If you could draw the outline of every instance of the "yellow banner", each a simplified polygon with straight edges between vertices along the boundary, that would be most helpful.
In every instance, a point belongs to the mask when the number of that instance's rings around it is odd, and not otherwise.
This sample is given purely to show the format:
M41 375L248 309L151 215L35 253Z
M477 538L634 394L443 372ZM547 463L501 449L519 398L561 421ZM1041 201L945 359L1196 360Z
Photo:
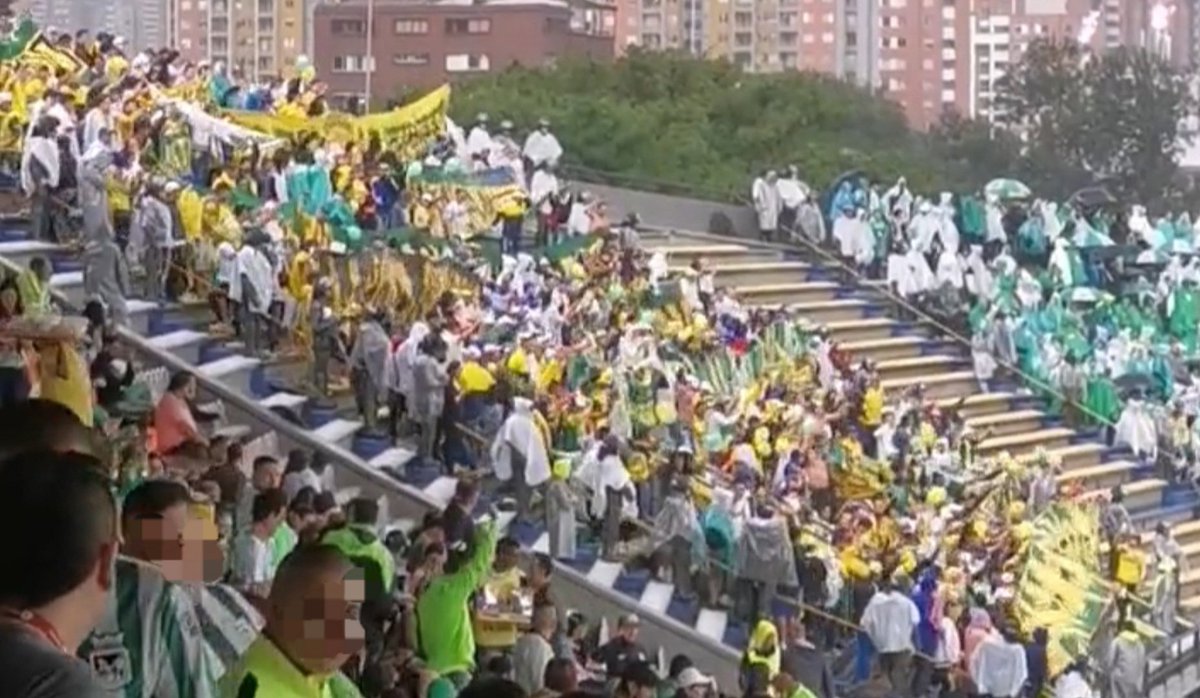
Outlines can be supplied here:
M85 67L82 61L72 53L55 48L43 35L38 34L26 47L17 60L31 66L47 66L56 72L61 70L70 73L75 73Z
M317 132L330 141L342 143L351 141L364 142L373 136L378 138L385 149L399 152L403 155L411 155L424 148L429 140L443 134L445 130L445 117L451 88L446 84L416 101L393 110L359 117L337 112L316 118L300 118L292 116L231 110L227 110L222 113L236 123L259 132L282 138L292 138L304 132Z

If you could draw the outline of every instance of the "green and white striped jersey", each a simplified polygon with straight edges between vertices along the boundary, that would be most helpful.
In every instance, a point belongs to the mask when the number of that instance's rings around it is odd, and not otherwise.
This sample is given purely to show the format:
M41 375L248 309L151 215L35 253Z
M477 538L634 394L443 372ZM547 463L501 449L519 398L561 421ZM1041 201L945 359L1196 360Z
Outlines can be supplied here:
M238 593L228 587L175 584L167 581L155 566L122 556L117 560L115 582L108 608L94 631L79 649L79 656L89 663L99 685L113 698L207 698L215 695L220 677L254 640L262 626L261 618Z
M256 609L234 588L225 584L193 585L180 585L194 602L207 658L206 667L212 672L211 681L214 686L229 671L235 666L258 637L264 625L264 620Z

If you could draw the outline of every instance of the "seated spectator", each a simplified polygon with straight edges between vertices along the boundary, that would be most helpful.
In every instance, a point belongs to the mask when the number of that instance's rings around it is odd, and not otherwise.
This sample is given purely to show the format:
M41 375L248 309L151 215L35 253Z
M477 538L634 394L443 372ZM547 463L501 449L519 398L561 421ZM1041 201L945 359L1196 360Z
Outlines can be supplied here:
M657 687L659 679L653 667L647 661L635 661L630 663L618 674L619 680L613 694L613 698L649 698L655 695L654 692Z
M513 662L516 682L528 693L540 691L544 686L544 680L547 667L556 654L551 643L557 631L558 623L556 611L553 606L542 606L534 609L531 626L518 640L513 650Z
M316 461L310 452L300 449L294 449L289 452L286 466L284 470L282 489L290 502L302 488L311 488L315 493L323 490L324 486L319 475L315 469Z
M186 448L190 454L196 454L199 449L207 446L207 440L201 432L193 412L192 403L195 399L197 387L195 376L187 372L177 372L171 378L166 392L160 400L154 411L154 426L157 436L158 452L165 456L181 454Z
M0 602L7 611L0 625L0 695L64 698L99 698L106 694L91 675L87 664L71 656L104 614L114 580L112 571L118 549L117 512L100 464L87 456L37 451L5 462L0 468L0 544L5 552L5 563L0 568Z
M646 651L637 641L638 634L640 630L640 620L636 614L627 614L619 620L616 635L607 643L598 649L593 658L603 664L608 677L618 677L623 675L627 667L635 663L648 661L649 655Z
M263 455L256 458L251 467L251 474L250 487L243 488L235 514L235 529L240 533L249 527L252 505L255 497L263 492L280 488L282 480L282 469L277 459L272 456Z
M130 390L134 383L135 374L132 363L126 354L126 350L114 333L106 332L103 336L101 348L92 362L90 368L91 379L96 390L97 404L108 412L126 416L149 413L153 409L148 390L143 386L139 386L141 395L134 395Z
M520 543L511 537L506 537L497 542L494 562L485 585L486 592L499 603L503 605L513 603L523 584L523 574L520 568Z
M363 600L361 583L353 564L332 547L318 545L298 548L282 562L267 606L265 631L223 681L218 696L222 698L312 696L336 696L340 698L359 698L359 689L339 670L361 647L361 629L356 629L355 610Z
M266 490L255 496L252 507L252 523L249 530L240 533L234 542L231 563L230 581L238 589L251 596L266 598L270 589L272 578L272 553L271 540L285 516L286 506L282 490Z
M59 403L44 399L34 398L15 405L0 409L0 460L5 460L22 451L45 449L66 453L70 452L94 454L94 440L90 428L83 423L74 412Z

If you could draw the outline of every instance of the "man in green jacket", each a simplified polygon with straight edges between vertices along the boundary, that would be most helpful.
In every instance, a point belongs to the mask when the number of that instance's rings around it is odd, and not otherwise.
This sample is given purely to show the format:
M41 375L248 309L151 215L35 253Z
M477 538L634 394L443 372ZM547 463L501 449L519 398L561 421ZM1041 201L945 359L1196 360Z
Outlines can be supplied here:
M379 509L377 501L367 498L356 498L347 505L347 521L345 525L327 531L322 537L321 542L337 549L363 573L365 596L361 617L366 637L368 660L373 660L382 650L386 624L392 610L392 595L395 585L395 562L391 552L384 545L377 532Z
M470 598L483 584L493 563L497 536L496 525L494 519L475 529L470 555L453 567L448 567L442 575L432 580L417 602L418 633L419 646L426 658L427 667L440 675L448 677L461 687L469 680L473 668L476 649L471 617Z

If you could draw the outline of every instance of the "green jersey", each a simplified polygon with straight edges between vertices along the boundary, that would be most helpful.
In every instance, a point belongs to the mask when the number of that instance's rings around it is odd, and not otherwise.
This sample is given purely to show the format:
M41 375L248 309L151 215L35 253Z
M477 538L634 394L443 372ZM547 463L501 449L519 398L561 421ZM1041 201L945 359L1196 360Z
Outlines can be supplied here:
M214 670L207 654L195 604L181 586L168 582L155 566L121 556L115 563L115 578L107 610L94 630L79 648L78 654L91 668L98 686L114 698L206 698L215 694Z

